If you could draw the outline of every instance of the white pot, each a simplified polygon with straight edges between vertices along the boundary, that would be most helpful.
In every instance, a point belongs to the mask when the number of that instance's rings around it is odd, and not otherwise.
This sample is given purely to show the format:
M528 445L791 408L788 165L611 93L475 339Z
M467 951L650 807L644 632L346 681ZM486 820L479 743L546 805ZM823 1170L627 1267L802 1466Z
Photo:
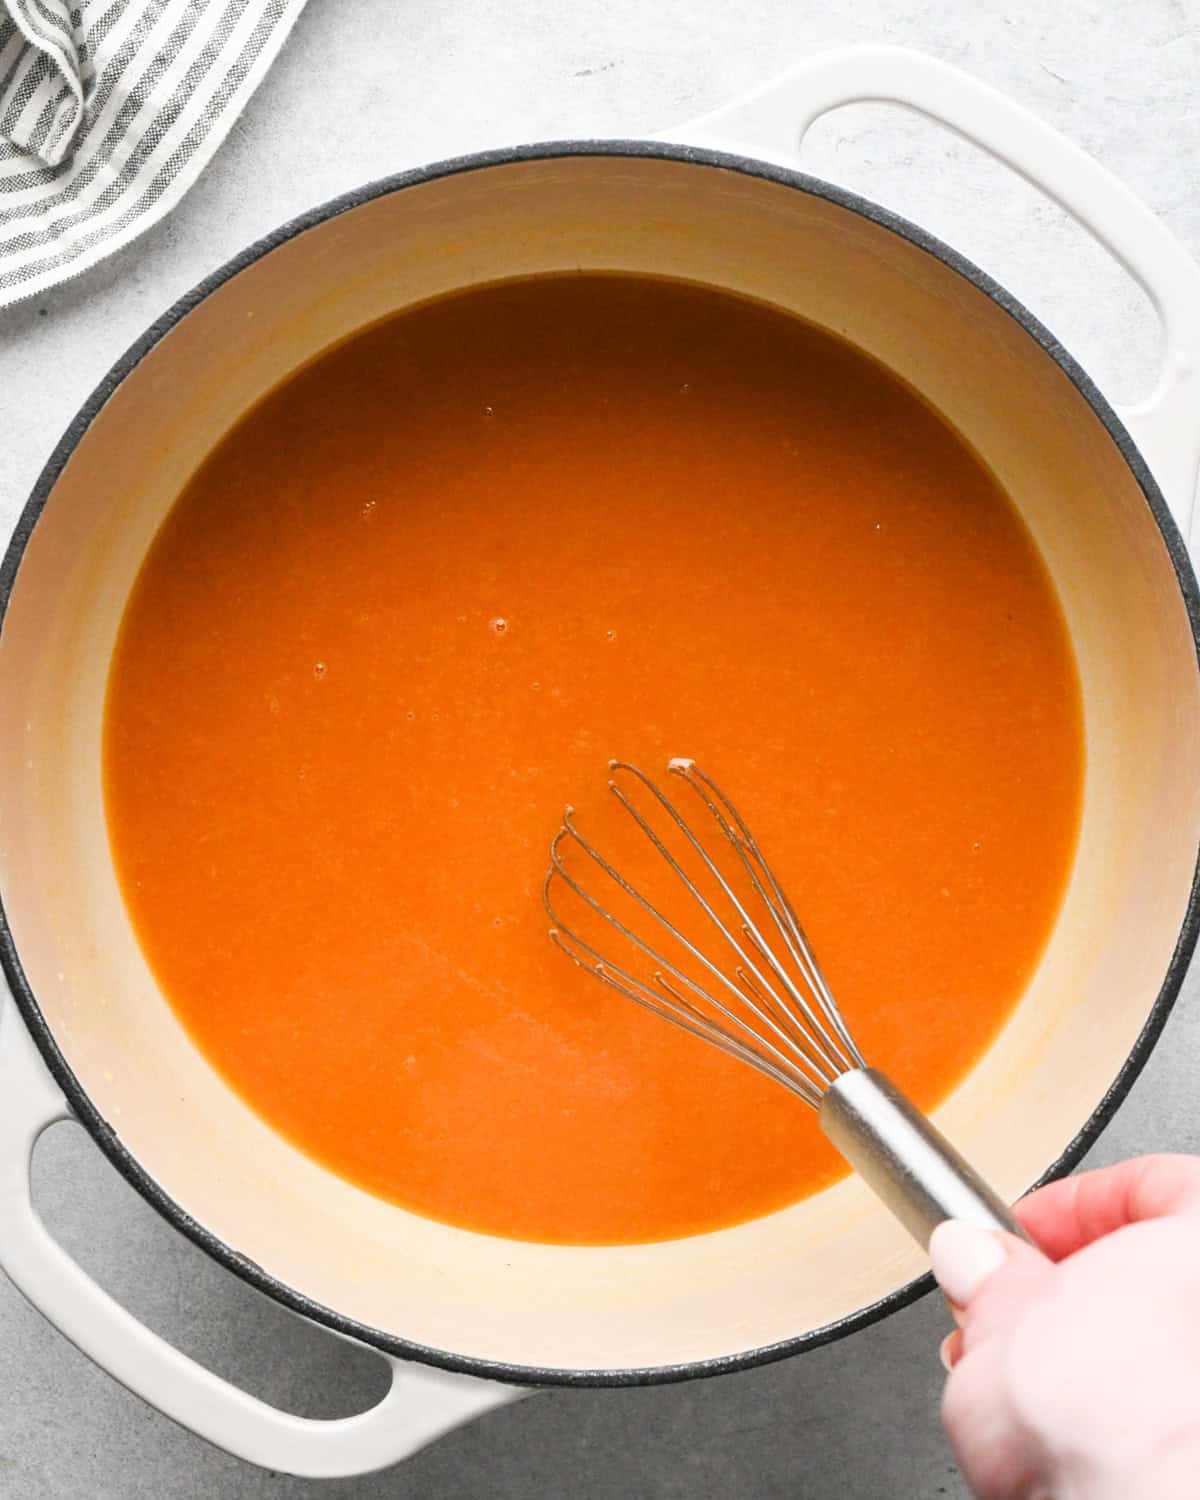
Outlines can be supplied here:
M1100 167L1002 97L942 64L892 48L826 54L669 142L594 142L505 151L409 173L326 206L246 252L177 306L122 360L71 427L35 490L0 576L0 892L0 953L14 998L0 1028L0 1263L38 1308L115 1377L181 1423L245 1459L302 1475L344 1475L389 1464L452 1425L540 1383L630 1383L722 1371L815 1346L917 1296L922 1258L856 1179L752 1224L668 1244L597 1249L520 1245L432 1223L360 1192L302 1156L249 1112L198 1054L157 990L129 927L109 857L101 797L100 736L105 676L124 602L155 529L197 463L261 393L334 340L402 306L475 281L578 266L664 273L751 293L843 334L920 390L974 445L1019 506L1050 568L1069 623L1083 683L1088 758L1082 836L1064 908L1038 973L998 1041L936 1115L942 1128L1008 1197L1075 1161L1130 1086L1176 993L1195 939L1193 883L1200 838L1200 685L1195 584L1184 545L1199 444L1200 273L1162 226ZM868 97L921 109L1004 158L1071 209L1142 283L1164 318L1169 353L1158 390L1142 407L1117 414L1047 332L980 272L894 215L792 170L803 130L826 109ZM61 1117L77 1117L124 1174L172 1222L239 1274L300 1313L385 1352L397 1378L381 1405L354 1419L319 1423L278 1412L196 1366L115 1306L46 1235L29 1205L28 1162L38 1132Z

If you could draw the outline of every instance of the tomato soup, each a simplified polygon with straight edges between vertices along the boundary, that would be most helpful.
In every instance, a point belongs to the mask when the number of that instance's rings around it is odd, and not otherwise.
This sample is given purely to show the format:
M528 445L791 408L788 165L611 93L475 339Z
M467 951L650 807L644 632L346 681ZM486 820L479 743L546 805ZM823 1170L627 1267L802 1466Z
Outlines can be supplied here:
M490 284L400 313L329 351L264 398L207 458L164 521L131 594L111 669L105 725L106 800L112 848L132 924L165 997L214 1068L270 1125L337 1175L417 1213L497 1236L576 1244L651 1241L713 1230L785 1207L845 1171L807 1109L782 1089L580 974L549 942L540 886L564 803L598 817L609 756L659 771L672 754L694 755L736 800L798 909L865 1055L931 1108L971 1069L1019 999L1050 934L1073 859L1084 775L1081 702L1070 643L1050 579L1013 505L966 443L907 387L844 342L780 311L699 286L632 276L576 274Z

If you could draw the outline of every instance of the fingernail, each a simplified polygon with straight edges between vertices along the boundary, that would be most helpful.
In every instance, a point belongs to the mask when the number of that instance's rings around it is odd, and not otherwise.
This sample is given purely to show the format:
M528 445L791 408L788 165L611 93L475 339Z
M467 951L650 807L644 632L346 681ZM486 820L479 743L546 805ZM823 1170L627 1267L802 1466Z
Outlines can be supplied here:
M937 1226L929 1242L929 1255L933 1272L947 1298L960 1307L967 1307L983 1284L1005 1260L1005 1251L997 1235L991 1231L961 1220L949 1220Z
M953 1368L952 1346L957 1334L957 1329L944 1338L940 1343L938 1353L940 1361L945 1371L949 1373Z

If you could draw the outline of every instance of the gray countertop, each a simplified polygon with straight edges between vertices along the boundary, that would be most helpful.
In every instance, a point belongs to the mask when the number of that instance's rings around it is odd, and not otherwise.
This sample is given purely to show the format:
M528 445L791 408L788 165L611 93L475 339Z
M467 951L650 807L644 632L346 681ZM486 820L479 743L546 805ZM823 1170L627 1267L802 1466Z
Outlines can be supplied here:
M252 239L323 199L409 165L516 140L652 133L717 106L818 47L848 41L905 42L961 65L1025 103L1117 172L1200 254L1200 0L1144 0L1137 7L1090 0L827 0L820 6L765 0L738 7L697 0L606 0L598 7L464 0L426 7L386 0L310 0L288 46L197 186L165 223L79 281L0 314L0 531L7 535L40 467L75 410L121 351L180 294ZM956 1496L964 1493L937 1424L943 1308L932 1297L833 1347L750 1373L648 1391L540 1394L450 1435L397 1470L328 1486L255 1471L178 1430L99 1373L0 1280L0 1494L1 1500L256 1497L501 1497ZM1042 316L1114 397L1128 399L1147 389L1156 369L1157 328L1148 303L1079 229L1016 178L934 127L883 107L859 106L820 123L805 150L810 169L901 209L983 264ZM173 1234L70 1126L58 1126L38 1149L37 1198L51 1230L117 1296L177 1345L266 1398L309 1415L346 1414L370 1404L384 1383L377 1360L304 1325L247 1289ZM1194 973L1149 1066L1091 1159L1096 1162L1152 1149L1200 1150L1200 1018Z

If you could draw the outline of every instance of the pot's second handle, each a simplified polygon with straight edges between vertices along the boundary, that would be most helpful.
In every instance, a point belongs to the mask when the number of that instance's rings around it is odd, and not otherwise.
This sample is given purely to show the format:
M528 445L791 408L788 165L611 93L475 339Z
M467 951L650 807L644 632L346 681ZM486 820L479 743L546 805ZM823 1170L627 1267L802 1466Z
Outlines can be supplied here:
M145 1401L190 1430L232 1454L269 1469L306 1477L331 1478L370 1472L393 1464L453 1427L520 1394L512 1388L390 1359L393 1383L384 1398L368 1412L339 1420L312 1420L286 1413L252 1396L202 1367L154 1334L98 1287L49 1235L32 1207L29 1165L37 1138L49 1125L72 1116L0 980L0 1266L32 1304L102 1368Z
M1145 456L1186 541L1190 531L1200 450L1200 268L1166 226L1109 171L1022 106L955 67L906 48L868 45L835 50L812 57L743 99L663 135L666 139L769 159L795 168L803 138L816 119L838 107L860 102L888 102L911 108L987 150L1057 202L1098 239L1144 289L1161 318L1166 357L1158 385L1145 402L1116 409Z

